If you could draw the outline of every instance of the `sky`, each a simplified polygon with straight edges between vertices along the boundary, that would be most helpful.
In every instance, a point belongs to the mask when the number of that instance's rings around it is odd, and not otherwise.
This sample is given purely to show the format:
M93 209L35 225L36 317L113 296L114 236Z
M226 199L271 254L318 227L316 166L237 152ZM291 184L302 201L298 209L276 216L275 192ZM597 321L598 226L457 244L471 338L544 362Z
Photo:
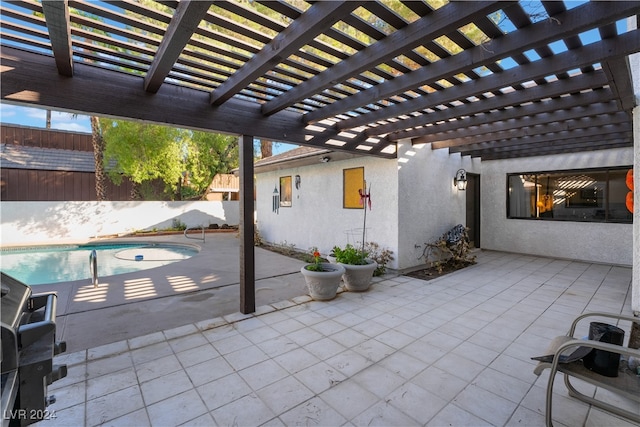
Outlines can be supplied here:
M0 103L0 123L17 125L40 128L46 128L46 110L37 108L18 106ZM52 111L51 118L51 128L53 129L76 132L91 133L91 129L89 116L77 115L70 113L56 111ZM275 143L273 149L274 155L299 147L297 145L282 143Z

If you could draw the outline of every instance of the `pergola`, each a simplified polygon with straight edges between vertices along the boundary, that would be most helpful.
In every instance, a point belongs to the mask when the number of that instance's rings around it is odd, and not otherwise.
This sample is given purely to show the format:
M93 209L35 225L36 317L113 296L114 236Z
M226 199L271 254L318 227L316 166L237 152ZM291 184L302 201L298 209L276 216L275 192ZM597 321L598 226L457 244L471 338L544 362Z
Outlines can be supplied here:
M138 2L134 1L26 1L4 2L1 7L1 102L150 122L241 135L241 257L241 312L253 312L253 170L252 147L254 137L364 155L396 158L396 141L405 140L487 160L634 146L631 111L635 103L628 55L640 52L639 1L588 2L570 7L562 1L482 1L466 2L424 1L179 1Z

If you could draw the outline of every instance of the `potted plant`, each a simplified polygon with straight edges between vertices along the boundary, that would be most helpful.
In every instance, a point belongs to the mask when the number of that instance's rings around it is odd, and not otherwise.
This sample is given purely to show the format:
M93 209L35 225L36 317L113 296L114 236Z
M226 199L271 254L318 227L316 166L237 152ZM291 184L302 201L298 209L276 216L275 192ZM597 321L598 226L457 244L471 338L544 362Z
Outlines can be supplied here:
M302 267L301 272L305 279L309 293L312 299L320 301L326 301L335 298L336 294L341 282L341 279L345 271L344 267L338 264L333 264L326 262L321 262L320 254L316 248L312 249L313 262Z
M368 253L362 249L358 249L348 243L343 249L337 246L333 247L333 255L335 256L337 265L341 265L345 270L343 277L346 289L350 291L361 292L369 289L374 272L378 265L374 260L367 258Z

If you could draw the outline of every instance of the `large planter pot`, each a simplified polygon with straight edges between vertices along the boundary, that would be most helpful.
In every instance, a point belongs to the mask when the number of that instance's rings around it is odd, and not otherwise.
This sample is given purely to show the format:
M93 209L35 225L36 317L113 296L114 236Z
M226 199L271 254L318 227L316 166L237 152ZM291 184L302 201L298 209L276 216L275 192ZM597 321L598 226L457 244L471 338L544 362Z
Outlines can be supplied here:
M330 300L336 297L337 291L340 285L342 277L345 272L345 268L338 264L324 263L320 263L324 271L315 271L307 270L305 266L300 269L305 279L310 296L315 300L320 301L325 301Z
M361 265L357 265L338 263L338 265L344 266L345 272L343 278L347 291L360 292L365 291L369 289L374 272L377 267L377 263L371 259L367 259L367 264Z

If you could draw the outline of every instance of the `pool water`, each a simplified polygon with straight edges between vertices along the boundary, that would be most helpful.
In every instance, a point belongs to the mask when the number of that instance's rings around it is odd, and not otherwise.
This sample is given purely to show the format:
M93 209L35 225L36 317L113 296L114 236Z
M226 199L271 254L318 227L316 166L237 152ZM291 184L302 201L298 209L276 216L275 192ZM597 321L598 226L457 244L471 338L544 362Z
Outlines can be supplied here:
M89 258L92 250L96 250L97 257L98 277L102 277L144 270L161 266L189 258L198 252L196 248L187 246L163 244L112 244L110 245L74 245L5 249L0 252L0 270L5 273L28 285L35 285L55 283L86 279L90 281L91 277ZM136 260L142 255L142 260Z

